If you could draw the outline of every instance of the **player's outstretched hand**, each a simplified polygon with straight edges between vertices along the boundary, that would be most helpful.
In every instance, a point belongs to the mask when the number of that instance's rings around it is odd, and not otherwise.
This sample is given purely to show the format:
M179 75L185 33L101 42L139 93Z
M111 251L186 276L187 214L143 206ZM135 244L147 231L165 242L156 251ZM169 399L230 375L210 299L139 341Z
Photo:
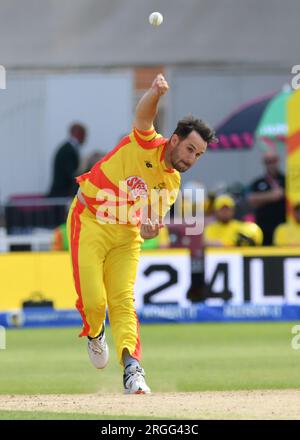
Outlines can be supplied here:
M154 225L149 218L146 222L141 225L140 232L140 234L143 239L150 239L156 237L159 233L159 231L164 225L157 222Z
M158 74L154 80L152 84L152 90L154 90L159 96L163 96L168 91L169 87L169 86L166 80L162 74Z

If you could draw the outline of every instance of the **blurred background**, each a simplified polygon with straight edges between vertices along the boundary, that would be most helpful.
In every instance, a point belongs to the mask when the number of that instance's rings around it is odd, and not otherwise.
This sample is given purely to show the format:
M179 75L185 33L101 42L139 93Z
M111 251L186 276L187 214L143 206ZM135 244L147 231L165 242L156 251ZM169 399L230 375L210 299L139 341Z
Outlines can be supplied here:
M183 188L204 190L205 231L195 236L187 236L185 225L175 221L184 211L186 220L196 212L194 197L184 199L172 209L171 222L156 241L145 242L137 283L137 303L145 320L183 320L288 319L284 305L299 306L297 265L300 257L299 166L300 101L297 80L299 57L298 32L299 3L295 0L280 1L200 0L147 1L131 0L25 0L0 0L0 63L6 70L6 90L0 90L0 131L1 149L0 172L0 266L3 277L0 304L3 325L32 325L35 321L11 311L38 306L67 310L72 309L75 297L66 249L65 218L72 197L76 192L73 177L84 172L114 147L122 136L130 131L136 104L157 73L163 72L171 88L161 103L155 128L166 137L170 137L180 117L192 114L207 121L217 132L219 143L210 145L204 157L182 179ZM160 311L143 306L183 306L183 315L160 315ZM164 24L155 28L148 23L148 15L159 10L164 16ZM270 309L233 311L226 306L269 305ZM76 311L68 318L62 317L55 323L78 322ZM205 309L191 311L193 303L201 303ZM164 265L165 270L153 271L158 264Z

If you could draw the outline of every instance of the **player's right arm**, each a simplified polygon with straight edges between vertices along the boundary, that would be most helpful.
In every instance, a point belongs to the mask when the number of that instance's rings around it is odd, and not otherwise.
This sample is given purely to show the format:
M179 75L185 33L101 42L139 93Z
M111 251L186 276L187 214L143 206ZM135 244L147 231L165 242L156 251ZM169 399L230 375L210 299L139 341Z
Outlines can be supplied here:
M134 128L143 131L147 131L153 129L153 124L158 108L158 103L160 98L167 92L169 88L168 84L166 80L162 74L158 74L154 80L151 87L142 97L138 103L136 109L135 113L135 117L133 123Z

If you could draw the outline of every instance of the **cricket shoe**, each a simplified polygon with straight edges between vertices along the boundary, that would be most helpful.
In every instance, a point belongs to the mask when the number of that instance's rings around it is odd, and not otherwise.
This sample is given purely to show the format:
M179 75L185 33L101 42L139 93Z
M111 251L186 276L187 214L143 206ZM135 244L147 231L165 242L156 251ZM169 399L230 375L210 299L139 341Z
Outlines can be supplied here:
M89 357L93 365L98 369L103 369L107 365L109 357L109 350L108 346L106 342L105 333L105 328L103 324L103 329L101 333L98 337L94 338L88 339L88 351Z
M147 394L152 393L150 389L147 385L145 381L145 374L144 370L140 367L136 365L129 365L124 371L123 379L124 389L124 394Z

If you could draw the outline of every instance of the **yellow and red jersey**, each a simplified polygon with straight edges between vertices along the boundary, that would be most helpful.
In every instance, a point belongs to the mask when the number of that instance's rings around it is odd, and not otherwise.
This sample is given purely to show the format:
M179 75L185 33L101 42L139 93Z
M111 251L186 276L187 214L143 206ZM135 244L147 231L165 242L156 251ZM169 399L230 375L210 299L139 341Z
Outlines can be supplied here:
M166 145L168 140L156 133L155 129L147 131L140 131L135 128L128 136L124 137L118 145L101 160L95 164L89 172L77 177L77 182L79 183L82 195L89 209L97 218L101 222L110 223L139 224L143 209L150 206L160 217L164 217L176 199L180 184L180 175L177 170L167 168L164 159Z

